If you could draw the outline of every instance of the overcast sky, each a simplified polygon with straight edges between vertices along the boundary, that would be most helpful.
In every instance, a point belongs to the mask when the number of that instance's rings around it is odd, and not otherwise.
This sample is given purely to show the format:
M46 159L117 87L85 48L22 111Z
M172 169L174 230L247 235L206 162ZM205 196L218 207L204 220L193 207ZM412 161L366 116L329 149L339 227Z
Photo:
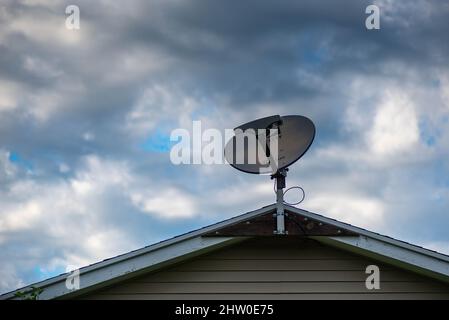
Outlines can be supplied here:
M269 177L244 174L224 165L172 165L169 156L171 130L178 128L191 129L193 120L201 120L203 128L231 128L256 118L276 114L301 114L313 119L317 129L316 139L308 153L290 169L287 185L301 185L306 191L306 199L299 207L384 234L449 254L449 41L449 3L440 1L378 1L370 0L322 1L200 0L120 1L0 0L0 293L65 272L67 265L79 267L122 253L270 204L276 200ZM367 30L365 8L371 4L380 6L381 30ZM81 13L80 30L67 30L65 8L71 4L78 5Z

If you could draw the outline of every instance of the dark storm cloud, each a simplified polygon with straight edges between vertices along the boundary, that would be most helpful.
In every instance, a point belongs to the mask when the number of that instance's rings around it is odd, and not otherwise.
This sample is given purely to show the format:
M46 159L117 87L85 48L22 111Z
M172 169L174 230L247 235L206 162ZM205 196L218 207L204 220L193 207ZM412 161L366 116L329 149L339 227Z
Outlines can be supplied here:
M365 9L371 1L347 1L343 6L331 1L279 1L274 8L271 1L224 2L220 1L194 1L178 3L165 2L158 7L149 5L141 10L143 18L131 20L123 31L123 38L130 42L159 47L167 54L175 57L182 63L176 66L180 75L207 89L207 93L216 92L230 94L237 104L257 100L277 101L322 93L320 88L309 88L301 84L296 74L297 69L308 69L324 78L340 71L377 72L379 65L392 60L428 66L446 62L447 47L443 32L448 26L446 6L428 13L429 3L423 1L411 6L399 5L391 12L387 9L381 13L391 19L382 19L382 29L375 32L368 32L364 26L366 16ZM114 20L106 22L114 29Z
M19 34L13 34L10 47L3 46L0 62L3 76L24 84L26 90L52 86L63 81L69 83L79 81L90 89L80 97L72 96L63 103L68 106L51 121L68 124L68 137L60 140L68 143L75 133L80 137L87 128L109 137L115 130L115 123L122 121L144 87L153 82L173 83L186 92L196 90L205 96L223 95L231 99L229 105L239 109L264 102L302 101L299 111L311 109L309 101L321 95L334 95L343 88L335 83L340 72L345 74L378 72L380 66L391 60L425 69L435 64L445 62L447 49L442 31L448 26L447 9L431 11L431 17L419 11L431 6L424 1L412 6L400 5L392 12L381 12L392 19L382 19L381 31L370 32L365 29L365 8L372 2L356 0L339 5L332 1L280 1L274 7L271 1L255 1L235 2L229 1L148 2L138 1L125 7L88 2L79 2L83 20L91 25L87 46L68 50L57 46L38 46L33 39L28 39ZM163 69L140 76L130 75L128 82L112 85L107 83L107 78L124 63L124 55L135 48L141 48L173 59ZM64 74L49 79L24 69L24 61L28 55L50 62L57 69L63 70ZM31 11L43 20L49 13L56 14L66 6L62 3L54 8L30 7L14 5L15 9L7 8L14 14ZM299 71L314 75L322 81L320 85L310 84ZM334 108L334 119L339 117L338 108ZM71 131L69 122L76 123L73 128L76 132Z

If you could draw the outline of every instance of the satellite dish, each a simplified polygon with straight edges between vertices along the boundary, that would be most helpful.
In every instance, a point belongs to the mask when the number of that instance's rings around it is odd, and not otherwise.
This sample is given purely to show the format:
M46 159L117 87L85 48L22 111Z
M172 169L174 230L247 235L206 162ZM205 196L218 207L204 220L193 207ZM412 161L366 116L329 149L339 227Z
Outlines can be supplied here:
M235 135L227 144L224 151L226 161L235 168L246 173L259 174L269 174L273 175L277 172L290 166L302 157L307 151L313 142L315 135L315 127L312 121L306 117L297 115L282 116L276 115L252 121L237 127L234 129Z
M313 142L315 135L315 127L312 121L306 117L297 115L282 116L274 115L249 122L234 129L235 136L232 137L226 145L224 151L225 158L228 163L235 168L241 171L254 174L271 174L271 178L275 179L276 205L276 229L273 234L284 235L288 233L285 229L284 190L288 167L301 158L307 151Z

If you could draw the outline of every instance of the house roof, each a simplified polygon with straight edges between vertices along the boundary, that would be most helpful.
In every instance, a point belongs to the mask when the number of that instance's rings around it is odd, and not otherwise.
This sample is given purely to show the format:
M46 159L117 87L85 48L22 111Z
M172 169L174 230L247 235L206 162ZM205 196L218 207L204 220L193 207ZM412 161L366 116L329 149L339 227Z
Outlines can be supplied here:
M40 295L40 299L70 298L149 272L154 271L175 263L242 241L251 237L266 235L271 226L268 222L276 209L276 203L176 237L84 267L79 270L80 278L80 290L71 290L65 285L69 272L2 295L0 299L14 299L17 292L28 292L34 287L45 289ZM342 222L311 212L291 206L285 204L285 211L291 219L289 236L306 236L326 244L332 246L394 265L398 267L449 283L449 256ZM291 228L297 226L296 231Z

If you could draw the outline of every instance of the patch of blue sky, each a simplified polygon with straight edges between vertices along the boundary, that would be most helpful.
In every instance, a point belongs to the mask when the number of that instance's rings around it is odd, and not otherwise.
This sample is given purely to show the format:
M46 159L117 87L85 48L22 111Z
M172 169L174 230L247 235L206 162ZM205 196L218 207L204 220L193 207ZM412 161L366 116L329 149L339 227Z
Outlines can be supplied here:
M148 152L156 152L163 153L170 152L171 147L180 141L170 141L170 137L171 131L177 127L172 123L165 122L158 124L158 128L153 131L143 142L139 144L139 149ZM209 116L216 110L214 106L210 105L211 106L203 106L195 110L191 113L191 117L192 121L200 120L203 117Z
M440 87L441 85L441 81L439 79L435 78L431 80L431 85L434 87Z
M302 57L307 66L312 67L317 67L321 66L326 59L327 55L326 49L324 48L319 48L315 49L311 48L305 48L302 52Z
M47 269L40 266L35 266L33 270L33 277L39 281L43 280L57 276L66 272L65 268L61 266L59 266L53 269Z
M209 106L203 106L199 108L194 110L191 114L191 118L193 121L198 120L199 120L203 117L206 117L212 115L213 112L216 111L215 107L211 105Z
M447 161L444 157L439 157L438 159L433 161L432 164L432 169L435 175L437 183L436 185L439 187L446 188L444 189L449 189L449 167Z
M410 171L410 173L414 178L417 182L417 184L426 184L429 188L429 192L426 194L422 194L423 197L430 196L432 195L432 189L449 189L449 166L445 157L438 157L431 160L428 165L419 166L419 169L415 168ZM449 200L445 192L441 195L444 199Z
M419 122L419 126L420 136L421 139L427 146L432 147L436 145L438 139L439 133L438 129L435 128L430 122L427 118L421 118Z
M169 152L171 148L176 142L174 141L170 141L170 132L160 129L156 129L148 138L139 145L140 149L147 152L157 152L164 153Z
M317 41L317 37L318 38L322 37L319 32L311 31L307 31L300 39L298 43L298 48L299 56L300 60L304 63L304 67L309 68L314 68L322 66L324 62L325 62L329 59L330 55L325 45L323 45L323 41Z
M17 153L12 151L9 155L9 161L13 163L18 166L30 171L34 170L33 169L33 166L31 162L27 160L26 160Z

